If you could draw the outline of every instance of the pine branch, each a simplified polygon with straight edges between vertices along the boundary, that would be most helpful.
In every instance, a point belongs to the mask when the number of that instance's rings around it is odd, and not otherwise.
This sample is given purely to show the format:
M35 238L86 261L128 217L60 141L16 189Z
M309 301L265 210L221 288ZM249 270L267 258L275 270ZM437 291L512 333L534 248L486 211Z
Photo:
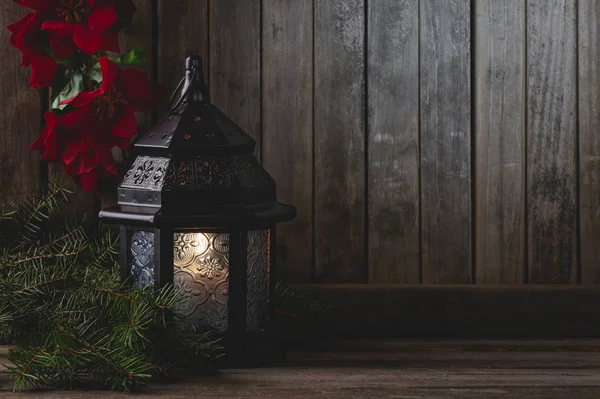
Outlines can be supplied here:
M16 390L53 386L70 389L87 377L97 377L113 389L127 391L143 387L150 378L168 374L195 362L214 359L220 352L219 343L208 336L180 331L186 320L179 312L183 298L172 286L155 291L150 287L131 289L120 281L118 262L120 245L118 236L111 232L90 230L85 218L71 218L58 226L48 222L68 199L69 191L54 182L38 196L14 209L4 208L0 214L0 330L1 338L11 339L16 346L9 354L9 360L15 365L11 368Z

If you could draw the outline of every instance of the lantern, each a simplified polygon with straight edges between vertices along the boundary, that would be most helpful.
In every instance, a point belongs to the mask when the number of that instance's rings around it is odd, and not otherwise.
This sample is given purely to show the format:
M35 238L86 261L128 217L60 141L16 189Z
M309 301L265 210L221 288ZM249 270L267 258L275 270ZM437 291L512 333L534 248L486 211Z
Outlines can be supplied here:
M255 141L211 103L209 93L203 77L201 58L193 56L186 59L186 74L170 101L172 105L180 88L180 97L167 116L135 144L137 156L118 190L118 206L100 211L100 218L109 223L121 225L121 262L122 278L131 281L134 286L153 285L156 289L172 282L185 298L184 312L195 324L222 334L235 344L245 341L243 337L262 332L272 313L270 297L274 286L276 223L294 219L296 212L294 207L277 202L275 182L254 156Z

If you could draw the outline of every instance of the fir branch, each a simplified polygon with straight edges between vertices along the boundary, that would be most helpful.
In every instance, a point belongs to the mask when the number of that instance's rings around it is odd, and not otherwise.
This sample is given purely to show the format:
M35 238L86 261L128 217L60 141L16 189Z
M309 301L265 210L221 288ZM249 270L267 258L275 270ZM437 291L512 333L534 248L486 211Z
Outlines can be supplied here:
M14 261L13 267L19 266L23 264L30 263L36 261L54 259L67 258L80 255L81 251L72 251L70 252L54 253L37 255L26 258L20 259Z
M39 196L25 203L15 210L5 209L0 229L0 337L11 340L17 346L8 354L16 390L50 386L70 389L85 377L98 377L111 388L126 391L143 387L150 378L166 374L197 361L215 359L221 353L218 343L207 335L182 333L181 326L187 321L179 312L182 297L172 286L153 291L151 287L132 289L121 282L118 264L119 237L109 231L89 231L85 218L72 218L59 225L44 222L56 216L67 195L61 186L52 186Z

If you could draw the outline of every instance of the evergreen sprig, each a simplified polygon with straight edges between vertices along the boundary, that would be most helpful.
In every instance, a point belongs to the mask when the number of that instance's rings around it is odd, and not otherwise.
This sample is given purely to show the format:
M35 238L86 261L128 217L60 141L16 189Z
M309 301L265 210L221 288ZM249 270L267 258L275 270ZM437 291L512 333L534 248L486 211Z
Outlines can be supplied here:
M59 223L53 218L73 194L65 188L66 179L54 179L35 197L17 206L0 206L0 341L13 343L15 347L9 351L10 371L17 390L51 387L71 389L92 378L99 379L111 389L126 392L143 387L149 380L168 376L193 367L198 371L208 371L212 360L222 353L218 343L209 333L199 334L180 313L182 298L171 285L154 292L150 287L134 289L121 282L118 268L119 236L108 229L94 227L86 217L73 217Z

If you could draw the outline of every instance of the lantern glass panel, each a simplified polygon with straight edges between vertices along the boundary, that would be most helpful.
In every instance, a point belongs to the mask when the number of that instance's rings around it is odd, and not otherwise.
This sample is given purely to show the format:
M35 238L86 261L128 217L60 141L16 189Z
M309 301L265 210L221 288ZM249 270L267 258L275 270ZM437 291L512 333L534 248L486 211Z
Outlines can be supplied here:
M183 311L192 323L212 328L217 331L222 332L226 331L228 326L228 299L229 277L229 233L183 232L176 232L174 236L174 285L181 291L185 298Z
M154 282L155 250L154 245L154 233L150 231L130 231L128 235L129 236L127 260L128 270L132 279L132 285L137 288L148 285L152 286Z
M271 262L270 258L271 230L257 230L248 232L247 271L247 296L246 327L247 331L252 332L262 331L264 322L268 320L269 308L269 296L270 266Z

